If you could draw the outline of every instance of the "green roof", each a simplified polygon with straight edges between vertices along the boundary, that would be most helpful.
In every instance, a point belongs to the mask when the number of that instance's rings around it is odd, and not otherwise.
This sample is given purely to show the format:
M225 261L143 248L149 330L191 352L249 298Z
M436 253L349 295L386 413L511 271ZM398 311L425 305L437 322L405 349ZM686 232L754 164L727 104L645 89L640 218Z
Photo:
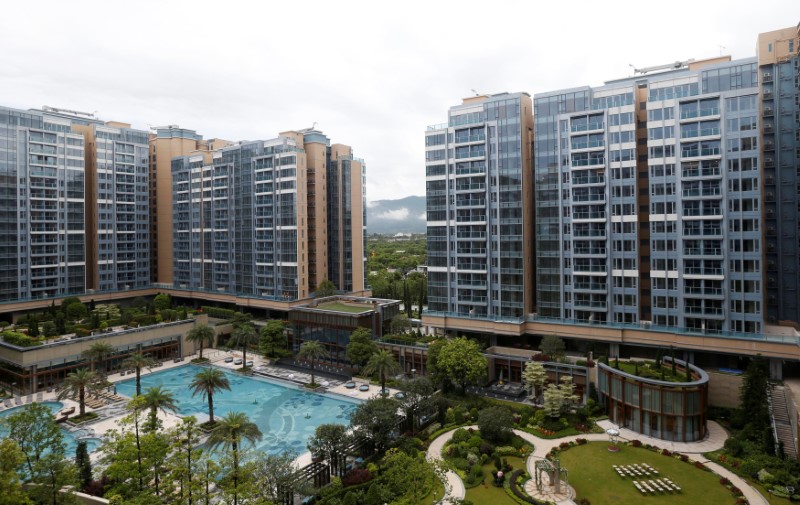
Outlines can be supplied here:
M336 301L317 305L316 309L339 312L360 313L371 311L372 309L372 305L354 304L348 304Z

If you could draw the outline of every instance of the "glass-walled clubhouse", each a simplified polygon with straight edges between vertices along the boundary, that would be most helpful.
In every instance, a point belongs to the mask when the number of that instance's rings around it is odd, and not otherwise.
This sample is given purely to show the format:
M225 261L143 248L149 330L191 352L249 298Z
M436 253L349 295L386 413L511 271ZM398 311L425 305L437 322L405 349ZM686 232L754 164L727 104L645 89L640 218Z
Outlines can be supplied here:
M672 382L649 379L626 373L601 363L598 370L598 389L600 400L607 408L609 419L617 425L648 436L670 441L686 442L700 440L705 437L707 428L708 376L703 370L689 364L693 381L689 382ZM685 363L679 360L674 360L679 369L684 369Z

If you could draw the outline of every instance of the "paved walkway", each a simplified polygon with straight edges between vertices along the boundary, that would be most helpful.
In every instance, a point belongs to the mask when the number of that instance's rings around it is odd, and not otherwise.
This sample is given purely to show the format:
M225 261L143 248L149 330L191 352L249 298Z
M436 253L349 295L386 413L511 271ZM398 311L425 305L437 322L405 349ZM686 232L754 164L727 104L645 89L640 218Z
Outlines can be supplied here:
M648 437L624 428L620 429L606 420L596 423L604 429L614 428L620 431L619 439L626 441L637 439L643 443L690 455L696 455L717 450L723 447L728 433L716 422L708 421L708 436L702 441L689 443L673 442ZM528 458L526 466L529 475L535 475L535 464L537 460L544 459L547 453L564 442L569 442L581 438L591 441L607 441L609 436L604 433L585 434L554 439L544 439L520 430L512 430L515 434L534 445L534 450ZM754 488L735 474L721 466L702 457L694 456L696 460L700 461L716 474L729 479L733 485L742 490L750 505L769 505L768 501ZM450 505L453 499L464 499L466 492L461 478L453 471L446 472L445 495L442 504ZM427 456L428 461L440 460L443 447L451 439L457 427L437 437L429 446ZM574 500L564 499L556 502L560 505L574 505ZM462 427L477 429L477 425Z
M465 488L462 480L454 471L448 470L445 475L445 495L441 503L445 505L451 505L454 499L462 500L465 496ZM441 460L441 453L444 446L452 437L457 428L440 435L432 442L428 448L426 457L428 461L434 461Z

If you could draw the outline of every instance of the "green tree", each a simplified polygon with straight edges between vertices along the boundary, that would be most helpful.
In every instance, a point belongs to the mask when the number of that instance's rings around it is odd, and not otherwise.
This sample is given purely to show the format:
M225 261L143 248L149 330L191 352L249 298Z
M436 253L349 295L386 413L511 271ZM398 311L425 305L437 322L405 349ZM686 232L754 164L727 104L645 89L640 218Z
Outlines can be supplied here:
M367 375L378 375L381 383L381 394L385 396L385 387L388 376L396 374L400 371L400 366L395 359L391 352L384 350L380 350L371 356L364 370Z
M72 303L66 307L66 315L70 320L75 321L79 321L87 317L88 312L85 306L79 301Z
M409 318L404 314L398 314L391 320L390 325L390 332L397 335L404 334L411 330L411 324Z
M231 412L224 416L211 432L209 442L213 448L221 446L226 450L230 450L232 458L232 476L233 505L238 505L240 458L239 452L243 443L247 442L252 444L261 440L263 436L257 425L249 420L246 414L239 412Z
M559 361L565 355L566 347L564 341L556 335L546 335L542 340L539 348L541 352L555 361Z
M131 368L135 369L136 375L136 394L141 396L141 370L144 368L149 368L155 365L155 360L148 356L146 356L140 352L136 352L125 359L122 363L122 368Z
M530 361L526 363L522 378L527 387L530 388L531 393L531 397L536 398L538 397L537 393L540 393L547 381L547 373L542 363Z
M201 434L195 416L188 416L181 419L178 425L169 432L168 438L172 440L171 452L167 461L167 468L169 472L169 479L178 484L174 495L178 503L185 503L189 505L194 505L202 496L203 482L200 478L205 451L199 446Z
M32 313L28 315L28 335L32 337L38 337L40 334L38 320L35 314Z
M45 321L42 326L42 330L45 337L50 338L54 337L58 335L55 323L51 321Z
M311 340L313 341L307 341L302 343L296 357L301 359L310 361L311 365L311 383L312 385L316 384L315 379L315 365L317 361L328 356L328 352L320 342Z
M433 397L435 390L433 385L428 377L423 376L414 379L405 381L402 386L403 396L399 401L407 417L412 423L412 431L416 431L418 427L420 414L430 409L434 406Z
M436 370L444 374L460 386L462 393L466 391L467 386L475 384L485 376L487 369L487 363L477 342L462 337L447 340L442 346L436 359Z
M192 329L190 329L186 336L186 340L190 342L199 343L199 356L202 361L203 357L203 349L205 344L212 345L216 333L214 329L205 323L200 323L195 325Z
M68 374L58 390L57 396L60 401L68 397L72 397L77 396L79 405L79 416L85 416L85 403L87 391L92 392L100 387L99 378L96 372L87 370L86 368L80 368L75 371Z
M174 413L178 410L178 405L171 391L165 389L160 385L149 388L143 395L143 407L149 410L148 419L146 428L150 431L155 431L159 428L160 424L158 417L158 411L166 412L168 410Z
M740 406L735 413L732 420L735 427L742 427L741 436L745 439L760 444L766 452L770 448L764 440L772 438L771 429L771 422L767 397L769 381L768 362L760 356L751 360L745 372L740 390Z
M87 446L87 442L84 440L78 440L76 448L76 452L75 463L78 473L80 488L82 490L86 489L93 479L91 462Z
M314 457L323 460L327 460L333 471L337 475L341 476L345 469L344 462L345 452L351 439L347 431L347 427L340 424L322 424L317 427L313 436L309 437L307 447Z
M29 476L34 474L34 466L41 458L45 452L64 453L65 449L62 430L55 423L51 410L41 403L31 403L0 420L7 439L14 441L24 455Z
M64 453L50 452L43 456L35 465L32 480L36 484L28 489L28 493L37 504L66 505L77 505L77 499L72 488L65 489L66 486L72 486L76 484L78 475L74 464L64 457Z
M98 341L93 343L93 344L81 354L90 361L92 370L97 371L99 364L103 363L106 358L114 353L115 347L104 341ZM102 367L104 372L104 367Z
M325 278L319 285L315 293L315 298L321 298L335 295L337 290L336 285L331 281Z
M385 470L381 477L381 481L386 483L392 495L404 498L403 503L417 504L422 503L422 499L429 493L433 481L436 477L436 472L433 466L421 455L412 456L395 448L388 450L383 460Z
M243 324L233 330L230 340L231 345L235 347L241 346L243 351L242 370L246 367L247 360L246 353L249 346L257 343L258 336L252 324L246 323L248 324Z
M66 328L66 322L65 315L61 312L56 312L54 318L54 322L57 335L62 335L67 333Z
M253 490L252 497L256 503L285 503L285 499L296 493L312 495L315 490L304 484L305 480L300 475L294 461L298 455L291 450L280 454L270 454L263 452L258 452L253 461L247 464L246 471L251 477L253 482Z
M495 443L503 443L509 441L514 423L512 414L508 409L498 406L493 406L481 410L478 415L477 423L482 437Z
M399 405L397 401L391 398L382 397L370 399L356 407L351 416L350 422L356 436L362 437L372 441L379 452L390 446L397 436L398 411Z
M26 457L15 441L9 438L4 438L0 440L0 505L32 505L32 503L25 493L23 492L18 470L26 462Z
M162 293L154 297L153 304L154 308L159 311L171 308L171 297L167 294Z
M209 412L209 424L214 425L213 397L215 393L225 390L230 390L230 383L226 375L221 370L214 368L205 368L197 373L190 384L193 396L200 395L203 399L207 399Z
M265 356L276 357L276 346L285 349L287 340L285 331L286 325L285 321L277 319L273 319L268 321L265 326L261 329L260 335L259 346L261 351Z
M352 364L360 369L366 365L372 355L378 352L378 346L372 339L372 333L369 328L359 327L354 330L350 336L349 341L346 347L346 354L348 359Z

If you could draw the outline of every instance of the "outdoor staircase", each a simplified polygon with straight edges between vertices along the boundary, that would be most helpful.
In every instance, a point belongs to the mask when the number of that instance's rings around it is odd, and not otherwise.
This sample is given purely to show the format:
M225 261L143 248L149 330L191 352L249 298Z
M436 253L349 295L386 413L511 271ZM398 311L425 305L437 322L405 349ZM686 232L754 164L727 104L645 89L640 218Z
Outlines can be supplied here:
M785 387L781 385L774 385L770 390L770 413L772 418L775 435L776 440L783 443L783 449L787 459L798 460L797 448L795 444L795 438L794 429L790 417L790 412L788 402L792 401L787 397L788 393Z

